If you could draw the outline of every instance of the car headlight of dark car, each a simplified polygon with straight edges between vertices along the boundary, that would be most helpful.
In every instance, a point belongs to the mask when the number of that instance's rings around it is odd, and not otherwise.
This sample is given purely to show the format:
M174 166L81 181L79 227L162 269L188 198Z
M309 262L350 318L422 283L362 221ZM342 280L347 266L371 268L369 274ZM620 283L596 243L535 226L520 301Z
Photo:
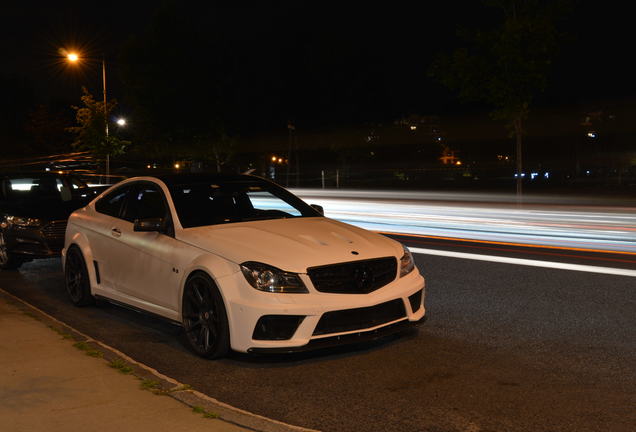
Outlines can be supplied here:
M408 248L403 245L404 253L400 261L400 278L408 274L414 270L415 266L414 260L412 255Z
M41 219L37 218L24 217L14 216L5 216L1 224L3 228L11 226L26 227L40 227L43 223Z
M257 290L274 293L308 293L308 290L300 278L297 273L286 272L272 266L261 263L251 262L245 262L240 266L243 274L248 283Z

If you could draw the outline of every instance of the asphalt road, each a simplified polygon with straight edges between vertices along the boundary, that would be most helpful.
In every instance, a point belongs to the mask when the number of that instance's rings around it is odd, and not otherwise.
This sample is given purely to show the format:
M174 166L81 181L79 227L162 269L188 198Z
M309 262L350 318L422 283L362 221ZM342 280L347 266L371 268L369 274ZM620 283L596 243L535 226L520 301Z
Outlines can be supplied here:
M524 431L592 431L633 432L636 425L636 278L630 277L430 255L416 254L417 265L427 278L427 308L430 320L417 331L376 343L293 356L257 357L237 354L220 361L205 361L188 352L178 341L178 329L159 320L112 305L75 309L66 298L59 259L53 259L25 264L19 272L0 272L0 286L79 330L110 345L164 373L226 403L285 422L326 431L427 431L431 432ZM402 237L409 246L611 267L636 269L634 255L603 254L502 246Z

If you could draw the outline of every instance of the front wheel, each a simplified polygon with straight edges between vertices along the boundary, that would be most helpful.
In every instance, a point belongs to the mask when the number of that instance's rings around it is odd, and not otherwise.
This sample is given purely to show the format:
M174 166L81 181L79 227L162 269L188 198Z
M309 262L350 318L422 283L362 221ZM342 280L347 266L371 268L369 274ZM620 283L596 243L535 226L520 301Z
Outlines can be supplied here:
M9 252L7 244L3 233L0 231L0 269L7 270L14 270L18 268L23 264L24 260L20 259L16 255Z
M229 329L226 311L222 297L216 286L210 277L203 273L196 273L188 278L184 290L182 310L185 338L190 349L200 356L212 359L225 356L229 350Z
M91 294L90 289L90 282L88 273L83 255L80 249L76 246L71 246L68 250L65 263L65 280L67 292L73 304L77 306L86 306L94 303L94 298Z

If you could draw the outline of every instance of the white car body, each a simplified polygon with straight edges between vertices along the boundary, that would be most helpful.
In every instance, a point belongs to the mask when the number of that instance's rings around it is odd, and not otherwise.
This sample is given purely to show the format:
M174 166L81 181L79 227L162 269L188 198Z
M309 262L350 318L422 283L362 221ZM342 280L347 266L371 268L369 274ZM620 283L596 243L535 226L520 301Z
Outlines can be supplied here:
M281 350L299 348L321 339L368 333L399 323L421 322L425 316L424 299L424 280L416 267L407 275L400 277L400 260L405 252L401 244L384 236L321 216L241 222L185 228L181 224L169 188L163 181L153 177L139 177L126 180L110 188L89 204L71 215L67 225L63 262L70 246L75 245L82 251L89 277L91 295L119 302L182 323L183 290L189 275L200 270L211 277L221 293L227 314L231 349L238 351ZM98 212L95 207L96 203L113 189L132 182L153 182L164 192L174 226L174 236L154 232L135 232L132 222ZM306 270L312 267L373 259L382 257L396 257L398 271L393 281L367 294L346 294L321 292L316 289ZM313 334L322 315L328 312L371 307L400 298L404 305L405 315L388 322L375 323L371 326L324 334ZM263 263L297 274L307 288L308 293L280 293L259 291L249 284L241 269L241 263L253 261ZM296 315L304 317L291 338L284 340L259 340L253 338L256 324L264 315ZM421 291L418 305L412 305L408 298Z

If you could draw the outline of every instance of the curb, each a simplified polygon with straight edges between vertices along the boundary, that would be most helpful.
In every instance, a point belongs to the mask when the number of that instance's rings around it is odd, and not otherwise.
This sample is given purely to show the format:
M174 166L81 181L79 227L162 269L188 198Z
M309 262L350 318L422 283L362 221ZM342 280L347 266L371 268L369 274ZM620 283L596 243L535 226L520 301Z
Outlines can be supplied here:
M81 344L81 350L93 352L97 351L104 355L97 356L103 358L107 363L120 362L124 361L132 370L128 373L145 382L153 382L152 388L148 389L157 394L168 396L193 409L202 409L208 413L214 413L215 417L222 421L257 432L320 432L316 430L292 425L243 410L224 403L193 389L189 386L161 373L145 364L139 362L120 351L75 329L69 325L55 318L36 307L0 288L0 297L29 316L41 322L57 333L77 344Z

